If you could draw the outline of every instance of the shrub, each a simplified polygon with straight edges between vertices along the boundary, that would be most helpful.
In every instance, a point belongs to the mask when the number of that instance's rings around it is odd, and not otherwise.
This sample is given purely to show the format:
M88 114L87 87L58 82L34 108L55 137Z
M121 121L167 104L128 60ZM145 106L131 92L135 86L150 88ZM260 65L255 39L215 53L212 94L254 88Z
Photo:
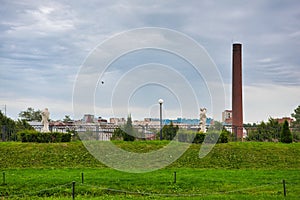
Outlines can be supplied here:
M206 144L207 143L213 143L217 141L217 143L228 143L229 139L230 132L229 132L226 130L222 130L222 132L215 130L211 130L206 133L201 132L183 131L179 131L179 133L177 133L178 137L178 141L183 142L191 142L191 141L196 144L202 144L205 139ZM194 137L193 141L192 138L192 137ZM218 140L216 139L218 138Z
M186 131L180 130L176 135L175 137L177 137L177 140L180 142L186 142L190 143L193 142L193 138L195 137L195 132L191 131Z
M194 139L193 143L199 144L203 143L205 136L206 135L202 132L198 132L200 133L197 133Z
M71 140L71 133L67 133L69 134L62 134L61 141L62 142L70 142Z
M229 139L229 137L231 133L225 129L224 128L221 132L218 142L219 143L228 143Z
M62 133L58 132L51 132L50 137L51 135L51 142L56 143L57 142L61 142L62 137Z
M47 133L43 133L33 130L22 130L17 133L17 137L18 141L25 142L31 142L46 143L53 142L51 143L60 142L70 142L71 140L71 135L70 133L52 132Z
M36 137L37 137L37 134L38 132L34 130L22 130L22 131L17 132L17 140L22 142L28 142L31 141L32 139L35 138L33 135L36 135ZM36 138L36 141L37 141L37 138Z
M281 136L281 142L286 143L292 143L293 141L292 135L290 129L289 130L289 125L287 121L285 120L282 127Z
M216 143L216 139L218 144L219 139L217 139L220 135L220 131L217 131L213 130L215 131L210 131L205 134L206 137L204 139L205 143Z
M174 136L177 141L182 142L193 143L191 142L196 143L195 140L197 136L198 132L190 130L178 129L178 131L175 136Z
M300 132L292 132L292 137L294 142L300 142Z

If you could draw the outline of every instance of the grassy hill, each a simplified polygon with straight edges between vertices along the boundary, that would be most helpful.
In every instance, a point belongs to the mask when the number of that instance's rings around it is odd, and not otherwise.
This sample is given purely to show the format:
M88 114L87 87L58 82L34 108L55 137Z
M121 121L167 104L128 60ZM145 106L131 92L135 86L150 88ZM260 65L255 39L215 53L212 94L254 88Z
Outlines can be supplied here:
M6 174L5 184L0 182L0 196L4 199L37 199L52 200L71 199L72 191L72 181L76 181L76 199L154 199L230 199L259 199L263 200L270 199L288 199L295 200L300 198L300 143L287 144L275 143L239 143L217 144L203 160L198 157L200 145L192 144L181 158L166 168L148 173L136 174L127 173L108 168L91 156L81 142L40 144L34 143L0 142L0 171ZM141 152L146 152L164 147L169 142L165 141L147 141L129 142L115 141L116 145L128 151ZM283 197L282 179L287 180L287 198ZM174 171L177 171L177 181L174 183ZM84 184L82 180L82 173L84 173Z
M172 164L167 168L196 168L205 169L209 168L222 169L300 169L300 143L287 144L277 143L266 143L250 142L244 143L236 142L238 143L217 144L209 154L205 158L201 159L198 157L200 145L194 144L186 151L182 157ZM2 142L0 145L0 169L17 168L86 168L105 168L107 167L95 159L85 148L81 142L61 143L34 143ZM161 148L167 144L167 141L149 141L125 142L117 141L116 145L128 151L141 152L146 152Z

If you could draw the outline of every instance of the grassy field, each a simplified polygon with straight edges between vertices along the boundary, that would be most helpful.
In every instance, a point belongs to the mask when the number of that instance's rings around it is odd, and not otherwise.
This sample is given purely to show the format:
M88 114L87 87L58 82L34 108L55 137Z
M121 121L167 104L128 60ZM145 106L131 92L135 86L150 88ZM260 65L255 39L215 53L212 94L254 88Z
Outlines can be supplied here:
M199 145L192 145L181 158L166 168L154 172L139 174L132 174L109 169L91 156L80 142L49 144L23 143L10 143L0 143L0 172L5 172L5 185L0 178L0 196L4 199L72 199L72 182L76 181L75 186L76 199L300 199L300 143L287 144L275 143L240 143L218 144L208 156L202 159L198 159ZM167 144L167 141L144 141L140 142L115 142L118 146L129 151L145 152L160 148ZM283 197L282 179L286 179L287 197ZM176 170L176 183L174 183L174 174ZM84 183L82 183L82 172L84 176Z

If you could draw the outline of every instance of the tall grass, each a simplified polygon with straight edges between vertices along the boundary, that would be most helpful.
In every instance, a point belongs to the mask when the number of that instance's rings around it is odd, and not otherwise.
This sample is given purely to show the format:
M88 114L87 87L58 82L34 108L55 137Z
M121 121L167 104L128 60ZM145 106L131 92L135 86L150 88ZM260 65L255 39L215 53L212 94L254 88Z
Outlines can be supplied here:
M249 142L245 143L235 142L237 143L217 144L209 154L201 160L198 155L201 146L197 144L192 144L188 150L176 161L167 168L197 168L242 169L300 169L300 143L285 144L279 143L271 143ZM81 142L61 143L43 143L45 144L32 143L4 142L6 143L0 143L0 169L15 168L81 168L90 167L105 168L107 167L94 158L85 148ZM128 142L116 141L114 144L125 150L136 152L147 152L162 148L169 143L166 141L144 141Z
M176 161L166 168L153 172L141 174L131 174L109 169L90 155L81 142L61 143L30 143L6 142L0 144L0 171L5 173L5 184L2 184L0 172L0 197L4 199L71 199L72 187L72 181L76 181L76 199L283 199L283 193L282 180L285 179L287 184L287 199L300 199L300 143L285 144L279 143L257 143L259 142L217 144L209 154L203 159L199 159L199 150L201 146L193 143L188 150ZM114 144L127 151L142 152L147 152L162 148L167 145L169 141L143 141L129 142L115 141ZM81 173L84 173L84 184L81 183ZM174 171L176 171L176 183L174 183Z

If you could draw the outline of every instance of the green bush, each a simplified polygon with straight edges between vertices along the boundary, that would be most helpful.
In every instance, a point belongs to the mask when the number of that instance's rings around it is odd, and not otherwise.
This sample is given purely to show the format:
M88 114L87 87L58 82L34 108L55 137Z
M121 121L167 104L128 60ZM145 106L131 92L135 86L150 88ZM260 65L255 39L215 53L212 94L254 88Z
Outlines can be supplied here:
M218 142L219 143L228 143L230 135L231 135L231 133L225 129L224 128L221 132Z
M49 143L66 142L70 142L71 140L71 134L69 133L54 132L44 133L39 132L35 130L22 130L17 133L17 137L18 141L25 142L30 142L45 143Z
M300 142L300 132L297 132L293 131L292 134L293 142Z
M193 143L199 144L203 143L205 136L206 135L202 132L198 132L200 133L197 133L194 139Z
M71 140L71 134L69 133L67 134L62 134L61 141L62 142L70 142Z
M183 142L192 142L196 144L202 144L205 139L206 144L207 143L213 143L217 140L217 143L228 143L229 139L230 132L229 132L225 130L220 131L214 130L209 131L206 133L201 132L185 131L181 130L177 133L178 139L178 141ZM192 138L192 137L194 137L193 141ZM216 139L218 138L218 140Z
M278 121L270 117L267 123L263 122L262 122L259 124L254 126L250 129L248 129L247 134L248 132L246 140L249 141L256 141L267 142L278 141L280 138L280 133L282 129L282 125L278 123Z
M206 133L205 132L205 136L206 136L204 140L205 140L206 143L215 143L216 139L218 144L218 140L217 139L220 135L220 131L212 130L214 131L210 131Z
M281 142L286 143L292 143L293 141L292 135L290 129L289 130L289 125L287 121L285 120L282 127L281 136Z
M180 142L186 142L190 143L193 142L193 138L195 137L195 132L191 131L184 131L180 130L176 135L177 136L177 140Z

